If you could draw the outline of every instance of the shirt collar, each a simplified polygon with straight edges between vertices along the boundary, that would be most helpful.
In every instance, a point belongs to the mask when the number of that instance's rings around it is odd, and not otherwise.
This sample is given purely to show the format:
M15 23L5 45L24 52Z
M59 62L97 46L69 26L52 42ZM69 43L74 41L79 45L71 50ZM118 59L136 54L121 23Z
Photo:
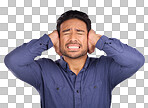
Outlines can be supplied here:
M59 63L66 72L68 67L69 70L69 68L68 63L64 60L63 56L60 56L60 60ZM84 66L81 71L85 70L87 67L89 63L90 59L90 58L87 54L87 58Z

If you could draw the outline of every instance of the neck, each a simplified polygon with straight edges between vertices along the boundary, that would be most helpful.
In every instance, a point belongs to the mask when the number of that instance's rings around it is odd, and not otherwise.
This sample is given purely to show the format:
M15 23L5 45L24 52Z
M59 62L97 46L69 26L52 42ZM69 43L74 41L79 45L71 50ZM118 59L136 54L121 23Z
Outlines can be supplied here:
M83 56L75 59L69 58L70 57L63 56L64 60L68 63L70 70L71 70L77 75L81 69L82 69L85 64L87 58L87 54Z

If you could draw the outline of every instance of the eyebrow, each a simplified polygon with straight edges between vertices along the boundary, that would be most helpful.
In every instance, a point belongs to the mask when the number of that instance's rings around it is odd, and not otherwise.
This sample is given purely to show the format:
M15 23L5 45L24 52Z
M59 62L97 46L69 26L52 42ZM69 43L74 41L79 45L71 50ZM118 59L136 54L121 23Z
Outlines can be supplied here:
M63 30L62 32L66 32L71 30L69 29L65 29L67 30Z
M86 32L84 30L76 29L76 31L81 32ZM62 32L66 32L71 30L69 29L65 29L67 30L63 30Z
M76 31L81 32L86 32L84 30L76 29Z

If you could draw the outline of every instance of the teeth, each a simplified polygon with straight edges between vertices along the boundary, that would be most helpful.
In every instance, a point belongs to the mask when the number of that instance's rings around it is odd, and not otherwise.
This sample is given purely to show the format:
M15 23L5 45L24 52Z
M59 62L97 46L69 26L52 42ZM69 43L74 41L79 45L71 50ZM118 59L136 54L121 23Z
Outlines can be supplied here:
M80 47L74 46L70 46L67 48L78 48Z

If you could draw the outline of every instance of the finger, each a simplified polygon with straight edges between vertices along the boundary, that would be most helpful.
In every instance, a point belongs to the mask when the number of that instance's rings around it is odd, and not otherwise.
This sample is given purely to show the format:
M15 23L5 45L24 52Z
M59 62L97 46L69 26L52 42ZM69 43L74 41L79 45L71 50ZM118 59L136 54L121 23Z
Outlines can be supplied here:
M88 47L88 52L87 50L88 54L90 51L90 47L89 38L87 43Z
M95 47L93 46L92 45L89 51L90 54L94 52L95 51Z
M55 47L56 52L60 57L62 54L60 51L59 44L59 40L57 44Z
M56 52L60 57L62 54L59 49L56 48Z
M92 47L90 45L89 48L88 53L91 54L92 52Z

